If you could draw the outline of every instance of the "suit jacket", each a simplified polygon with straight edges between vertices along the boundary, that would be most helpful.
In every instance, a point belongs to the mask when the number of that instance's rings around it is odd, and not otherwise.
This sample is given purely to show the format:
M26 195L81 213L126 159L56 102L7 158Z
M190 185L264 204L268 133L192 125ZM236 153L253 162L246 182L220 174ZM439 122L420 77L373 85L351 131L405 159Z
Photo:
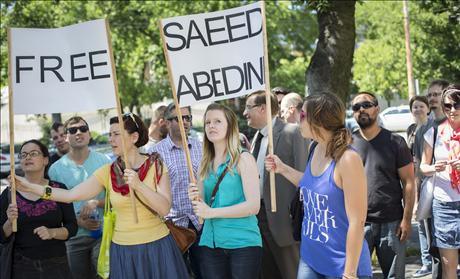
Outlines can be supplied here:
M275 182L277 209L276 213L271 211L270 182L269 173L265 170L262 196L265 204L267 218L270 230L275 241L280 247L291 245L296 242L293 237L289 208L296 191L296 187L280 174L275 174ZM294 124L284 123L281 119L276 118L273 128L273 146L274 154L278 156L284 163L304 173L307 162L308 146L310 141L302 137L298 125ZM254 139L258 138L256 133Z

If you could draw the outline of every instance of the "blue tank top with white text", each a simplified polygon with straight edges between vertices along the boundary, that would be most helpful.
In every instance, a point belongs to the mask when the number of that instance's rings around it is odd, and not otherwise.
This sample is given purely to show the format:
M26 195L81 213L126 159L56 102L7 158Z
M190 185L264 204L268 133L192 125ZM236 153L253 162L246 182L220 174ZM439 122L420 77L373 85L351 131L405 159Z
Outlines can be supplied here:
M334 171L336 163L333 159L327 169L320 176L314 176L311 172L311 160L310 158L303 176L300 182L301 192L303 196L304 212L304 216L301 234L301 258L306 263L315 271L326 276L341 277L344 272L346 255L346 241L349 223L346 213L343 190L338 187L334 181ZM369 250L367 243L363 238L363 243L357 273L358 276L372 276L371 262Z

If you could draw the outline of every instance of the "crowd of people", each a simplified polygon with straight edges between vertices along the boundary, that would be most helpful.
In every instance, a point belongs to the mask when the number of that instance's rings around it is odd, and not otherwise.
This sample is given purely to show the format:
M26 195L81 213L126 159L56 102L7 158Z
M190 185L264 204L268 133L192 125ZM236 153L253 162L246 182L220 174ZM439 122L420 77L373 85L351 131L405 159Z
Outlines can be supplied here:
M110 248L110 278L238 278L289 279L372 278L371 254L375 251L384 278L405 278L406 244L411 232L411 223L424 180L435 176L431 218L420 221L418 227L423 266L413 277L433 274L433 278L456 279L460 238L460 86L436 79L429 85L426 96L415 96L409 104L416 122L407 129L407 140L379 126L377 121L380 109L377 97L371 92L359 92L349 104L360 128L352 133L345 126L345 104L332 92L318 92L303 99L299 94L280 87L274 88L271 94L271 108L266 107L266 91L253 92L246 97L243 115L249 127L257 130L251 143L239 131L237 114L225 105L213 103L205 110L203 142L189 137L182 141L176 105L159 106L154 113L149 128L133 113L123 114L123 130L117 117L111 117L109 139L115 160L89 149L90 129L84 118L75 115L65 122L53 124L51 134L57 153L50 155L45 145L34 139L24 142L19 155L24 176L15 176L17 191L16 205L10 202L9 189L0 195L0 242L14 241L12 278L100 278L97 272L103 225L104 208L111 208L116 216ZM165 223L165 219L196 232L196 241L182 254ZM303 209L299 242L294 237L290 206L299 188ZM181 107L180 111L186 135L192 127L191 107ZM270 189L270 171L275 173L277 210L273 213ZM183 144L188 144L193 174L189 173ZM273 132L273 155L269 155L269 127ZM136 200L137 223L133 217L132 194ZM12 224L18 222L18 231L13 233ZM271 123L267 118L268 108L272 115Z

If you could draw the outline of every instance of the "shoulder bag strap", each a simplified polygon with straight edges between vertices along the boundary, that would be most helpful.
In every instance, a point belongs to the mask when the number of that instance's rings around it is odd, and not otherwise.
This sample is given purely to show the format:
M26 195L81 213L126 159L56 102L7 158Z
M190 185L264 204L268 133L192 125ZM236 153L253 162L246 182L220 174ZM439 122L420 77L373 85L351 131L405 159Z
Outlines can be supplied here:
M215 199L216 194L219 188L219 186L225 175L228 171L228 166L226 166L224 170L221 174L213 190L210 200L210 205L208 206L212 207L212 205Z
M133 191L134 194L136 199L148 210L153 214L156 215L158 215L156 211L155 211L149 206L139 198L139 197L135 191Z
M435 163L435 146L437 137L438 127L437 126L433 127L434 129L433 133L433 137L432 154L432 164Z
M109 194L110 191L110 187L106 187L105 199L104 210L104 214L110 211L111 210Z

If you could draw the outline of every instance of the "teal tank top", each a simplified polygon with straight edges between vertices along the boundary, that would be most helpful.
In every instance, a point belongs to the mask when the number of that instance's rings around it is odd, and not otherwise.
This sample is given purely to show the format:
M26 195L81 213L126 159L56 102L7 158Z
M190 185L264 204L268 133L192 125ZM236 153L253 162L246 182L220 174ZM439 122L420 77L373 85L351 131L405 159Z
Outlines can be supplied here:
M255 215L239 218L221 218L205 219L205 220L199 245L214 248L234 249L255 246L262 246L262 241L257 219ZM235 166L232 170L227 172L222 180L211 208L219 208L231 206L244 202L245 200L241 176L239 174ZM228 155L226 162L219 165L216 172L211 171L203 182L204 194L204 200L209 206L212 193L219 177L231 159ZM258 185L251 185L254 187L258 187Z

